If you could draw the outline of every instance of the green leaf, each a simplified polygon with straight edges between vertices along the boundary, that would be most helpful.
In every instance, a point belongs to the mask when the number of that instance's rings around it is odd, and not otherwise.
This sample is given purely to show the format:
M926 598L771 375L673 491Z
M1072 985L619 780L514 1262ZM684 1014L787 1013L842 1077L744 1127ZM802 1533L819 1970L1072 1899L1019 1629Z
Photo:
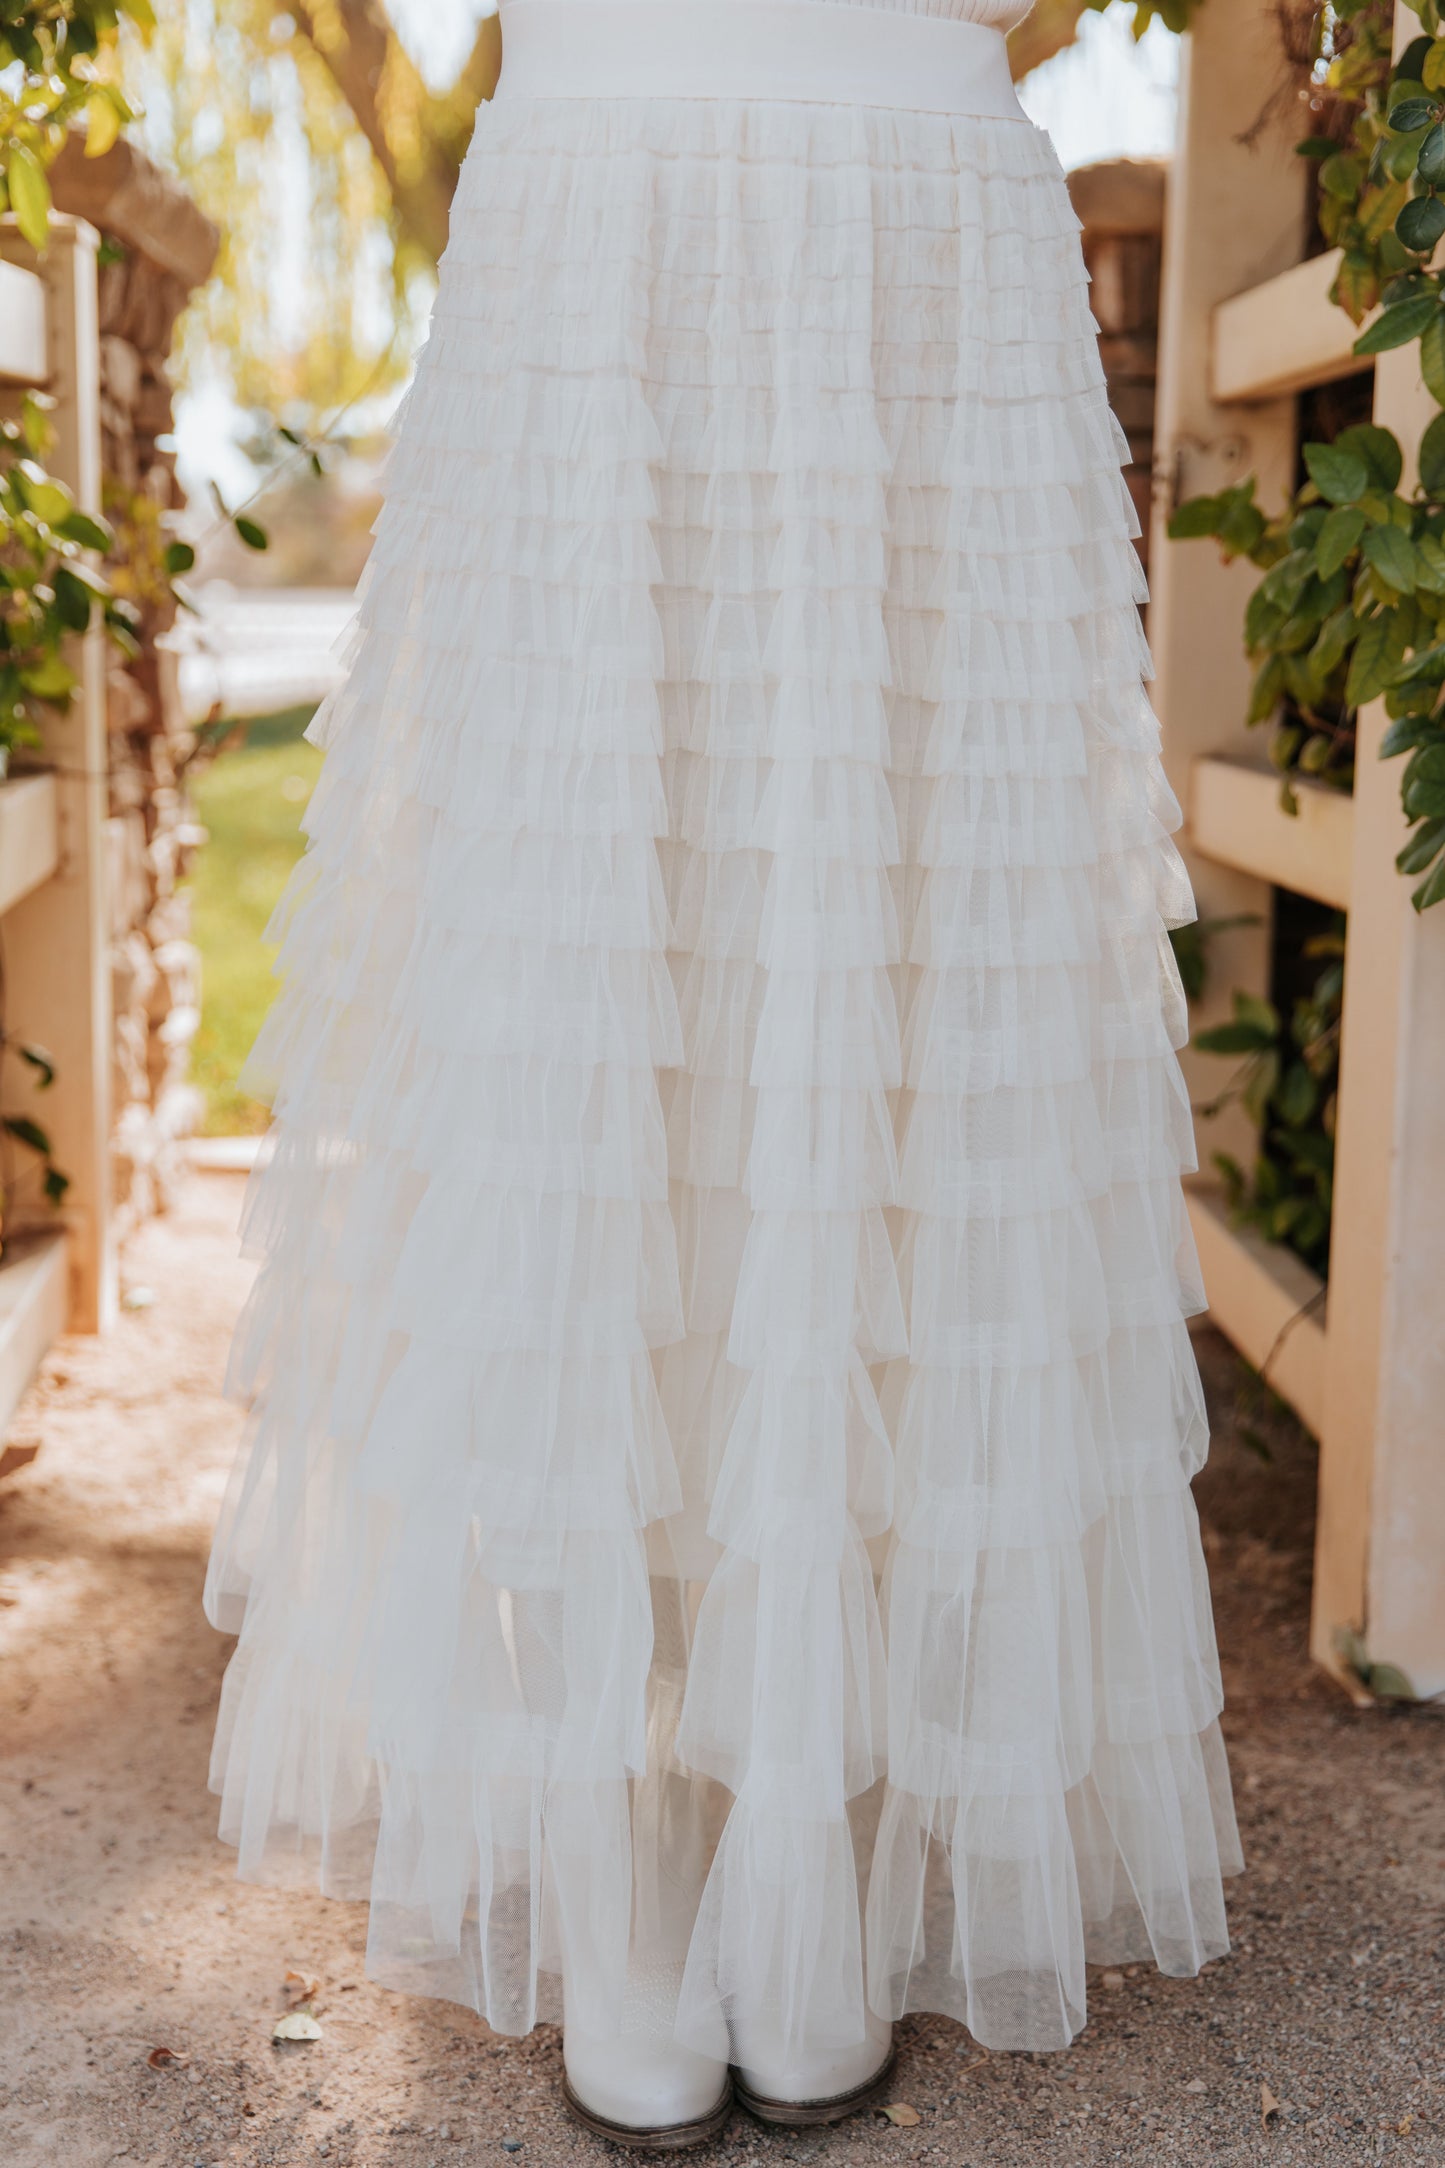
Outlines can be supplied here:
M95 598L92 589L64 564L57 568L53 578L57 612L68 630L81 633L88 627Z
M1197 1050L1220 1055L1258 1054L1273 1046L1275 1035L1261 1031L1257 1026L1239 1022L1230 1022L1195 1033L1192 1044Z
M1284 662L1282 657L1272 654L1257 675L1253 684L1245 722L1252 725L1265 721L1273 712L1283 694L1285 683Z
M1401 686L1428 685L1445 683L1445 643L1417 652L1395 675L1394 682Z
M1445 40L1436 38L1428 41L1428 48L1422 60L1417 63L1418 77L1427 89L1438 91L1445 88Z
M1352 350L1355 355L1364 357L1399 347L1419 337L1433 317L1439 304L1433 292L1409 298L1385 308L1355 342Z
M12 469L15 486L26 508L38 519L59 532L73 508L73 498L64 485L50 476L33 460L26 459Z
M23 237L37 253L43 253L47 244L51 203L50 187L43 167L33 151L22 143L11 143L6 158L5 174L10 204Z
M1401 209L1395 223L1395 230L1404 247L1414 254L1428 256L1445 231L1445 204L1436 195L1429 194L1411 198Z
M1367 1682L1370 1692L1380 1698L1414 1700L1418 1698L1409 1677L1397 1666L1387 1663L1369 1665Z
M1222 515L1218 530L1220 540L1229 557L1253 556L1266 536L1268 524L1258 506L1252 503L1252 484L1247 488L1238 488L1226 493L1222 499Z
M1438 404L1445 405L1445 310L1438 310L1422 336L1420 346L1420 365L1422 377Z
M1292 769L1304 736L1298 724L1290 722L1278 725L1271 735L1268 748L1268 757L1277 771L1284 772Z
M1425 871L1445 847L1445 818L1423 822L1406 845L1397 855L1395 861L1397 870L1406 875L1414 875Z
M1169 520L1167 530L1170 539L1194 539L1215 535L1222 512L1222 501L1218 495L1197 497L1186 501L1175 510Z
M1391 722L1383 736L1379 748L1379 758L1391 758L1430 742L1439 734L1439 726L1429 718L1416 715L1405 715Z
M1279 1012L1273 1003L1266 998L1243 990L1236 990L1233 999L1236 1017L1250 1022L1274 1036L1281 1030L1281 1021Z
M1419 265L1403 248L1393 230L1393 220L1388 229L1381 235L1378 244L1378 258L1381 272L1386 275L1419 273Z
M1311 665L1317 676L1322 682L1329 677L1347 652L1355 636L1357 621L1352 610L1347 607L1336 611L1325 621L1311 654Z
M1364 538L1361 550L1366 560L1392 590L1401 594L1412 593L1416 583L1416 563L1414 546L1398 526L1392 525L1371 528Z
M1382 162L1385 170L1395 181L1409 183L1414 173L1419 147L1425 131L1421 129L1392 137L1382 148Z
M1397 133L1410 133L1419 128L1427 126L1436 118L1437 108L1435 102L1428 98L1416 97L1405 97L1392 104L1389 114L1390 127Z
M1331 509L1319 532L1315 545L1315 559L1321 577L1328 578L1341 568L1359 544L1366 525L1365 515L1357 506L1343 505Z
M1345 690L1347 705L1358 708L1382 692L1402 658L1404 650L1403 633L1399 611L1385 609L1363 620L1353 648Z
M1273 1049L1259 1057L1242 1093L1242 1101L1258 1127L1263 1127L1269 1104L1278 1085L1280 1062L1278 1051Z
M189 543L177 540L170 543L164 552L163 563L167 576L173 578L183 575L193 569L196 561L196 552Z
M1411 821L1431 821L1445 817L1445 780L1425 779L1406 785L1402 792L1402 803L1406 814Z
M1335 449L1355 453L1364 460L1372 481L1388 494L1398 489L1404 470L1403 452L1398 440L1389 429L1371 422L1353 425L1337 433L1332 441Z
M1304 462L1311 479L1322 496L1333 505L1356 502L1370 487L1370 475L1365 460L1357 453L1327 445L1310 443L1303 447Z
M1418 460L1421 483L1429 496L1437 498L1445 496L1445 412L1433 418L1424 432L1419 449Z
M1292 1127L1302 1127L1312 1116L1318 1103L1318 1086L1304 1063L1294 1062L1286 1069L1275 1097L1275 1105L1281 1120Z
M1304 548L1291 552L1272 567L1261 583L1259 593L1267 599L1269 606L1288 615L1296 606L1314 572L1312 553Z
M21 671L21 681L25 689L35 697L51 703L62 703L68 700L77 682L76 676L59 655L53 654L44 657L37 663Z
M1372 248L1378 248L1393 231L1396 219L1411 193L1409 179L1389 179L1379 186L1367 188L1357 206L1356 217L1360 235ZM1408 254L1396 241L1395 246L1404 262L1410 261ZM1375 266L1367 254L1365 258L1374 272Z
M256 551L265 551L269 546L269 537L265 529L253 520L238 514L234 520L235 530L242 542L249 548Z
M1404 779L1406 785L1417 779L1427 779L1433 782L1445 782L1445 733L1436 733L1434 742L1422 746L1415 751L1407 766Z
M17 1140L39 1154L48 1157L51 1151L51 1143L48 1135L42 1127L27 1116L10 1114L0 1117L0 1127Z
M55 1080L55 1065L52 1057L44 1048L32 1043L15 1044L13 1050L21 1061L36 1072L35 1089L40 1090L50 1089Z
M1287 527L1286 538L1289 549L1313 549L1319 534L1329 514L1327 507L1321 503L1311 503L1298 510Z
M1445 901L1445 856L1442 856L1426 880L1412 892L1411 902L1418 913Z
M93 549L103 554L109 552L114 547L114 534L108 523L80 510L73 510L56 530L62 537L83 547Z
M1326 194L1346 202L1353 202L1359 194L1365 178L1365 162L1356 154L1337 151L1323 161L1319 169L1319 185Z
M1428 186L1435 187L1445 180L1445 125L1437 122L1428 132L1420 148L1417 160L1417 169L1421 179Z
M1415 543L1417 562L1417 586L1434 595L1445 595L1445 547L1434 535L1424 534Z

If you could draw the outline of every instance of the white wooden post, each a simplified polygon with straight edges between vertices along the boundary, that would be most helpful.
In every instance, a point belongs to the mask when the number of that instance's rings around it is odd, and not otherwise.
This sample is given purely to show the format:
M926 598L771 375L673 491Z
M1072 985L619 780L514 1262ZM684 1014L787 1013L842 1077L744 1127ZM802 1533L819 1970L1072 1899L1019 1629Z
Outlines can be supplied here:
M32 1113L50 1134L57 1162L71 1178L64 1214L71 1231L71 1329L100 1331L115 1314L116 1270L111 1230L109 1158L111 1037L107 914L102 836L107 794L104 636L96 630L75 645L81 684L68 714L51 713L42 756L55 765L58 863L54 874L17 900L0 923L6 958L8 1027L14 1036L42 1043L55 1058L56 1082L32 1100L19 1064L7 1064L7 1103ZM85 509L100 507L99 349L95 231L84 223L56 216L44 258L37 260L9 221L0 221L0 256L39 272L46 291L46 388L56 401L57 440L48 464Z
M1210 363L1211 315L1218 302L1296 263L1301 252L1307 174L1292 148L1299 131L1285 113L1247 145L1238 139L1280 70L1274 14L1255 0L1208 0L1183 46L1179 131L1169 182L1163 251L1150 630L1166 771L1189 819L1192 764L1199 755L1223 752L1258 755L1258 738L1245 730L1250 674L1242 649L1243 610L1258 575L1246 561L1225 568L1208 544L1170 545L1163 530L1177 502L1258 475L1262 502L1277 502L1293 481L1295 403L1288 395L1233 409L1216 403ZM1209 947L1210 984L1195 1021L1207 1025L1226 1015L1233 987L1262 992L1267 980L1272 892L1266 882L1196 853L1187 827L1182 842L1203 920L1255 912L1261 923L1217 936ZM1201 1135L1201 1156L1218 1147L1248 1161L1255 1144L1246 1116L1233 1109ZM1195 1099L1213 1096L1227 1075L1217 1058L1185 1057Z
M1399 1665L1422 1696L1445 1691L1445 906L1417 916L1393 860L1408 833L1399 801L1401 762L1377 758L1386 716L1377 702L1360 718L1340 1089L1312 1640L1316 1660L1340 1673L1339 1635L1346 1630L1360 1633L1371 1662ZM1416 346L1380 357L1373 410L1412 455L1436 407L1420 381ZM1401 3L1396 14L1396 50L1419 32L1418 17Z

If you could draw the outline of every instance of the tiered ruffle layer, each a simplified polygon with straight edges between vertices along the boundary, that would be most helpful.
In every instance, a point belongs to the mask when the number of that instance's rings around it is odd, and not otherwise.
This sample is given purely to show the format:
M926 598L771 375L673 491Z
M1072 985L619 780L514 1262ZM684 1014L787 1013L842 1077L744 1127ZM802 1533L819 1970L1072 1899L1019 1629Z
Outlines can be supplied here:
M1147 699L1132 532L1068 197L1049 145L1028 126L841 108L553 101L485 113L459 189L434 325L394 452L350 680L312 730L330 752L308 819L311 847L282 914L284 987L251 1064L276 1090L275 1154L249 1194L246 1234L264 1260L233 1363L256 1414L218 1532L208 1600L242 1639L228 1675L213 1774L246 1875L310 1859L327 1889L373 1898L372 1965L387 1980L471 2002L504 2032L582 2004L615 2019L631 1962L675 1971L683 2035L705 2045L740 2007L786 2038L860 2038L863 2011L948 2010L991 2046L1062 2045L1084 2021L1084 1960L1147 1956L1185 1973L1228 1946L1219 1877L1237 1865L1208 1599L1188 1483L1207 1438L1184 1316L1202 1301L1178 1184L1191 1135L1176 1059L1184 1013L1165 930L1191 913Z

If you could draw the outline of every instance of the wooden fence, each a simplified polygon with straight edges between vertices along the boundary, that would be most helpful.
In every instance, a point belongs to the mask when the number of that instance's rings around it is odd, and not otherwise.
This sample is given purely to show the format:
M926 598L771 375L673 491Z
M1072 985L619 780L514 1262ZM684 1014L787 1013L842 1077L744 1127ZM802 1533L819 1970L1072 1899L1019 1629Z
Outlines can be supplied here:
M1166 765L1186 811L1186 847L1203 917L1259 914L1210 946L1211 986L1200 1022L1219 1021L1234 987L1267 992L1273 894L1283 888L1349 912L1329 1292L1291 1253L1235 1229L1206 1178L1190 1194L1213 1317L1295 1408L1321 1443L1312 1643L1316 1659L1351 1684L1341 1638L1359 1633L1372 1661L1400 1665L1421 1695L1445 1690L1445 937L1445 907L1419 918L1392 860L1405 839L1397 763L1379 761L1382 703L1362 716L1354 798L1301 781L1299 818L1284 813L1256 734L1244 729L1250 675L1240 647L1244 605L1258 574L1246 563L1222 567L1209 544L1168 544L1162 526L1177 501L1257 474L1264 505L1276 508L1297 480L1297 393L1360 371L1348 318L1328 301L1334 258L1305 260L1307 167L1292 148L1308 127L1292 100L1265 104L1282 77L1273 13L1253 0L1208 0L1185 47L1179 139L1165 229L1151 622ZM1383 357L1375 370L1374 413L1412 451L1431 413L1413 347ZM1248 1158L1255 1145L1236 1110L1201 1135L1201 1159L1220 1147ZM1190 1079L1202 1098L1218 1090L1219 1066L1195 1060ZM1397 48L1420 30L1416 15L1397 7Z
M50 1134L57 1162L71 1179L65 1209L55 1228L14 1241L0 1270L0 1435L49 1341L62 1329L100 1330L114 1313L116 1279L109 1198L110 1008L103 852L106 805L105 660L100 632L75 642L80 688L69 714L51 714L41 755L47 768L0 783L0 935L5 967L5 1024L12 1038L42 1043L54 1057L57 1078L49 1091L33 1094L28 1072L12 1058L5 1063L6 1112L31 1112ZM38 262L8 220L0 219L0 400L12 409L25 386L42 387L54 399L57 442L47 464L88 511L100 503L99 341L97 324L96 235L84 222L56 217L46 255Z

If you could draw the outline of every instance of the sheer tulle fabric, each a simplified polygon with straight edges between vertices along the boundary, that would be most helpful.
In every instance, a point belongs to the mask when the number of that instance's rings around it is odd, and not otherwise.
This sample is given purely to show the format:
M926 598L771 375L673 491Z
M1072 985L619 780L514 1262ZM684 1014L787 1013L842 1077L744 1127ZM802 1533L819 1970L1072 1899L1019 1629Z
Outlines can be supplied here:
M506 2033L571 2006L610 2022L649 1966L678 1981L677 2030L701 2046L741 2007L785 2039L860 2038L863 2008L952 2012L990 2047L1059 2046L1084 2022L1086 1961L1142 1957L1186 1973L1228 1946L1219 1877L1237 1865L1208 1599L1188 1484L1207 1434L1184 1318L1202 1299L1178 1184L1191 1136L1176 1060L1184 1013L1165 928L1191 914L1145 691L1137 567L1071 208L1052 150L1030 126L819 107L567 101L484 112L457 200L435 320L394 452L349 682L312 728L329 756L307 820L311 847L281 914L283 988L249 1072L276 1092L275 1151L248 1196L246 1235L263 1260L232 1368L255 1413L215 1543L209 1607L241 1640L227 1678L213 1777L246 1876L305 1870L372 1907L371 1966L390 1983L471 2003Z

